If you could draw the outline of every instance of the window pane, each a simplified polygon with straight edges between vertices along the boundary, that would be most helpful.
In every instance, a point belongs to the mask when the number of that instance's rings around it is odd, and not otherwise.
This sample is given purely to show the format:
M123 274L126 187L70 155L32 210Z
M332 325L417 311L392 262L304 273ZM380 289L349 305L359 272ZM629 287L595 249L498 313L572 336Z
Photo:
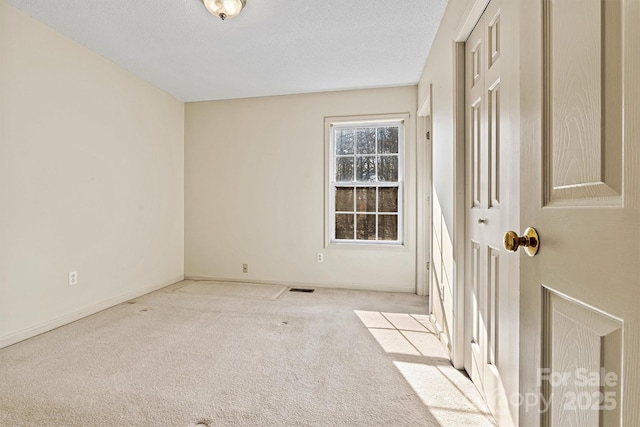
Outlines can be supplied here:
M354 208L354 187L337 187L336 190L336 199L335 201L336 211L349 212L353 212Z
M375 154L376 146L376 128L357 128L357 154Z
M356 189L357 205L357 212L376 212L376 187L362 187Z
M358 157L356 164L356 181L363 182L375 181L376 177L375 167L376 163L376 156L366 156L364 157Z
M336 159L336 181L341 182L352 182L354 179L354 157L340 157Z
M398 225L397 223L398 219L398 215L378 215L378 226L379 240L398 240Z
M378 175L378 180L385 182L398 182L398 156L384 156L379 158Z
M387 154L398 153L398 127L382 127L377 129L378 133L378 152L383 154Z
M398 212L398 187L391 187L389 188L380 188L379 191L378 212Z
M357 219L357 223L356 240L376 240L376 216L373 214L356 214Z
M336 129L336 154L340 155L349 154L354 154L354 146L355 134L354 129Z
M347 240L354 240L354 215L350 214L336 214L335 235L336 239Z
M329 181L334 192L330 214L334 220L331 233L335 242L356 241L375 243L396 243L403 240L398 230L403 228L402 218L403 204L400 180L404 172L399 169L401 165L400 158L404 143L401 137L403 126L399 121L379 119L382 121L336 122L331 129L331 162L329 166L334 172Z

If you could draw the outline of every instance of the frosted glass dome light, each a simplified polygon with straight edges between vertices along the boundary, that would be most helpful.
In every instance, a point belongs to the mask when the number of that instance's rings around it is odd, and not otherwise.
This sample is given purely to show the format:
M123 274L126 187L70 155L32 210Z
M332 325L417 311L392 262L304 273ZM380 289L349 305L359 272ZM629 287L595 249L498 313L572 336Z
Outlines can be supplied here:
M228 18L232 18L238 15L246 4L246 0L203 0L203 2L208 11L224 20Z

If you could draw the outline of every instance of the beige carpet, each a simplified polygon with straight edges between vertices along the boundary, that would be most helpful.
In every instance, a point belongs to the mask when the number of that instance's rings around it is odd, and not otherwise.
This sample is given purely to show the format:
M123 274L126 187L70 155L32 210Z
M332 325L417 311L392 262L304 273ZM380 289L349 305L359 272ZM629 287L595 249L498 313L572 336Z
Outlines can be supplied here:
M184 281L0 351L0 426L422 426L493 425L476 390L464 375L452 368L444 356L426 318L427 299L413 295L355 291L318 289L313 293L293 293L279 286Z

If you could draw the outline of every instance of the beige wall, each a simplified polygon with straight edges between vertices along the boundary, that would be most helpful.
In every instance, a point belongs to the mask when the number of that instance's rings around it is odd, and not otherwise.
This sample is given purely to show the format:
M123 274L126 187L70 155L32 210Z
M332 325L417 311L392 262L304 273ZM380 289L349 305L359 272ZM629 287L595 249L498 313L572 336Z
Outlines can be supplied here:
M416 221L415 136L416 86L405 87L232 100L185 104L185 274L189 276L239 280L267 281L410 292L415 292L415 227ZM325 117L410 112L412 117L406 125L406 245L402 247L325 247ZM324 252L324 263L316 263L316 252ZM249 263L249 274L242 273L242 263Z
M454 106L454 41L457 31L461 27L473 4L466 0L449 0L418 86L419 105L422 105L431 84L432 159L433 157L432 178L433 233L431 253L433 258L431 271L432 289L432 309L442 334L441 338L445 346L451 351L452 347L454 301L454 285L456 260L454 258L454 200L455 196L454 183L455 172L454 165L455 135Z
M0 347L180 279L183 274L183 172L184 109L182 103L8 5L0 0ZM79 285L67 286L68 271L78 271Z

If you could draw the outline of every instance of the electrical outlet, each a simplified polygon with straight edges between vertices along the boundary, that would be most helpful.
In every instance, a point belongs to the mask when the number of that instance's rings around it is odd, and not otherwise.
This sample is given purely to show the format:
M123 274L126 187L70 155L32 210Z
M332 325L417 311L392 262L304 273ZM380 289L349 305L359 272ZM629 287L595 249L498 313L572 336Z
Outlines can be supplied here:
M77 284L78 282L78 273L76 272L69 272L68 275L68 286L73 286Z
M243 273L248 273L248 264L242 264L242 269Z
M319 263L323 263L324 259L323 253L317 253L316 256L316 261Z

